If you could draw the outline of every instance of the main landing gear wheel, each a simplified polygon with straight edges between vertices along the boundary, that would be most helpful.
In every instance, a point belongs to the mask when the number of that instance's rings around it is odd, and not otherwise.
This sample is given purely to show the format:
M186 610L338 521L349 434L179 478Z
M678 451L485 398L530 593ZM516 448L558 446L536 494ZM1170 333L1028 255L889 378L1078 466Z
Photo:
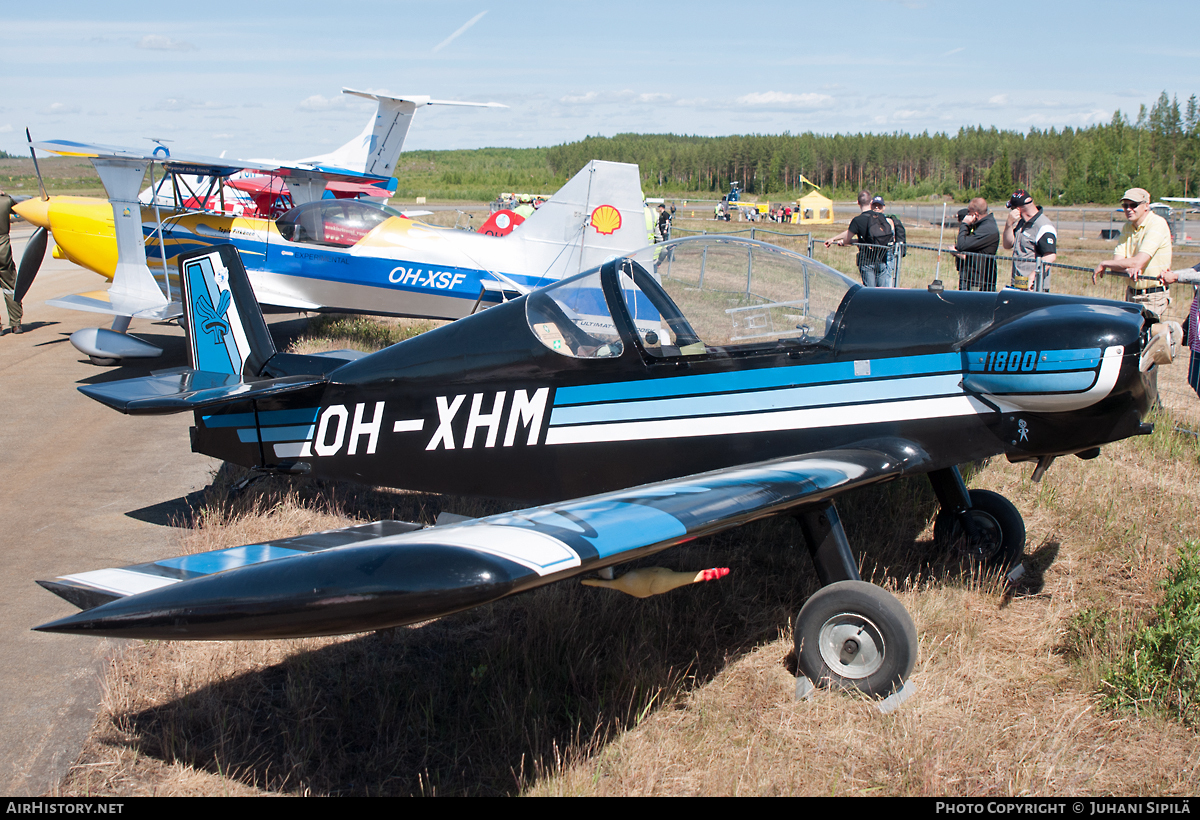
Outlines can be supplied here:
M798 614L795 629L795 645L798 664L802 673L818 686L834 686L845 689L856 689L872 697L885 698L900 690L915 664L918 648L915 624L898 599L880 587L861 581L841 581L824 587L808 599Z
M89 360L93 365L106 367L118 365L119 359L115 358L90 355Z
M966 514L972 518L976 531L974 539L969 536L960 517L947 510L939 511L934 524L934 541L944 547L957 549L965 556L991 566L1006 568L1019 561L1023 553L1026 540L1025 526L1021 514L1010 501L998 493L987 490L974 489L969 491L972 507Z

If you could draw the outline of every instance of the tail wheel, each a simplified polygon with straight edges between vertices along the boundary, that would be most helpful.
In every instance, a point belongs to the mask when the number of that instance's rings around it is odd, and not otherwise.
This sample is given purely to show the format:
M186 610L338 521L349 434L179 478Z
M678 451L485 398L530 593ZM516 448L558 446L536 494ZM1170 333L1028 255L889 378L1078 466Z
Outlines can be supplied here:
M901 689L915 664L918 648L915 624L898 599L880 587L861 581L842 581L823 587L807 601L796 618L795 643L799 669L816 685L858 690L870 696L884 698Z
M940 511L934 521L934 541L946 548L957 550L965 556L989 565L1004 568L1018 562L1023 555L1026 539L1026 533L1023 519L1016 507L1006 497L988 490L974 489L969 491L972 507L964 514L970 516L975 529L974 536L969 535L961 517L948 510Z

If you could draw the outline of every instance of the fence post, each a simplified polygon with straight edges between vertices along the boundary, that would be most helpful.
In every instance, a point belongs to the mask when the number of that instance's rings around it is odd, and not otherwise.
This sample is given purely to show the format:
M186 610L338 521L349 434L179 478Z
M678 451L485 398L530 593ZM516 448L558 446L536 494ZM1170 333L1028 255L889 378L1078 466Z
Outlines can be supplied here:
M807 244L807 255L811 258L813 257L813 253L815 246L815 241L810 233Z
M751 287L753 256L753 247L748 248L748 255L747 274L746 293L748 297L751 292Z

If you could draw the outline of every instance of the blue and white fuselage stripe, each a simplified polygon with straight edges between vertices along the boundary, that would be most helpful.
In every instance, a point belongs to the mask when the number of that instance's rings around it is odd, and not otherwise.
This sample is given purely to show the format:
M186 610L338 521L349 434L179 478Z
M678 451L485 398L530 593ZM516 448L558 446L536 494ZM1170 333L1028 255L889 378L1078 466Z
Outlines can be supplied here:
M1004 409L1085 406L1108 394L1120 368L1121 347L1104 350L1013 351L1016 372L980 372L991 366L997 354L966 352L843 362L564 388L557 391L546 437L546 444L573 444L737 434L990 414L997 411L996 404L981 400L978 394L1008 393Z
M963 354L954 353L875 360L865 360L673 378L642 382L559 389L546 438L547 444L570 444L734 434L978 414L992 411L986 404L966 395L962 388Z

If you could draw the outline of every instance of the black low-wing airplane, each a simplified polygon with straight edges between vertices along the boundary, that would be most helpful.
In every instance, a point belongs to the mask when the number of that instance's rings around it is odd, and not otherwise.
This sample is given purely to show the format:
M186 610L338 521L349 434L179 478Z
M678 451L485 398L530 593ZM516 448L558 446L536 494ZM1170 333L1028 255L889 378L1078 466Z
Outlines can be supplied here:
M366 356L276 353L235 250L230 245L186 255L181 261L193 367L79 389L99 401L131 415L193 411L192 449L264 472L299 473L407 488L514 499L541 506L430 528L389 521L129 567L85 572L42 583L85 611L37 628L43 631L163 639L278 638L358 632L428 620L585 572L612 577L611 567L761 517L787 512L801 524L823 588L800 610L795 630L799 667L813 682L832 682L884 696L901 686L916 659L917 637L912 620L892 595L861 580L832 500L846 490L908 474L927 473L941 505L935 534L982 560L1009 564L1022 555L1025 537L1021 514L999 494L967 490L955 464L999 454L1037 462L1036 479L1058 455L1093 457L1104 443L1149 431L1141 419L1156 397L1156 370L1147 347L1154 316L1126 303L1004 290L1000 294L867 289L809 258L759 242L707 236L664 243Z

